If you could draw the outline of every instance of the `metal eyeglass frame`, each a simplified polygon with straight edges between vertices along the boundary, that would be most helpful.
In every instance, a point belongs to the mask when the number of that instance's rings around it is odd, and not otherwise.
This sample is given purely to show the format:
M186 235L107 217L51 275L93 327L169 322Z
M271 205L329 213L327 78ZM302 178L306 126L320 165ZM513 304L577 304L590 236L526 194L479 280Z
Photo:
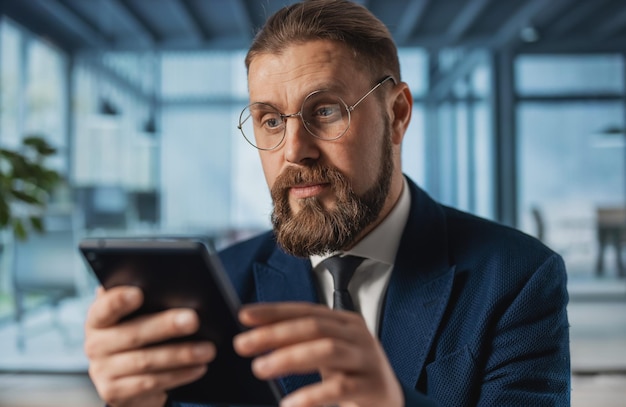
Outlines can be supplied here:
M352 105L348 106L341 97L337 96L337 97L343 104L348 116L348 123L344 131L337 136L332 138L323 138L316 135L308 128L302 115L303 108L307 100L312 96L326 90L317 90L310 93L304 98L299 112L291 114L282 114L272 105L262 102L256 102L251 104L244 108L240 114L238 128L246 141L256 149L264 151L270 151L279 147L285 138L286 132L286 119L293 117L300 117L304 128L306 129L309 134L318 139L328 141L333 141L342 137L349 129L351 121L351 112L368 96L387 81L392 80L394 84L397 84L396 80L390 74L378 82L366 93ZM269 106L277 112L282 120L283 132L282 136L275 146L268 148L261 148L251 142L248 138L243 130L243 126L242 119L245 111L252 106L257 104L261 104Z

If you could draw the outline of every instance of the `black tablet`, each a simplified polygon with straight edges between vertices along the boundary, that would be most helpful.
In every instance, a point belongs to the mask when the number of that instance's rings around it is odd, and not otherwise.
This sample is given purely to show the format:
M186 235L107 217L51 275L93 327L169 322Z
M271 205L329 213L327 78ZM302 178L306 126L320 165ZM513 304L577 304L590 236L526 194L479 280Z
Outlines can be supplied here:
M259 380L252 374L250 358L243 358L235 353L232 342L235 335L245 329L239 323L237 317L240 301L211 244L193 239L109 239L91 238L81 241L79 249L104 289L122 285L132 285L142 289L145 299L141 308L127 317L157 312L176 307L188 307L196 310L200 318L201 326L197 333L182 340L203 339L213 341L218 349L216 359L209 365L206 375L197 381L169 391L171 398L177 401L249 406L278 406L281 395L277 382Z

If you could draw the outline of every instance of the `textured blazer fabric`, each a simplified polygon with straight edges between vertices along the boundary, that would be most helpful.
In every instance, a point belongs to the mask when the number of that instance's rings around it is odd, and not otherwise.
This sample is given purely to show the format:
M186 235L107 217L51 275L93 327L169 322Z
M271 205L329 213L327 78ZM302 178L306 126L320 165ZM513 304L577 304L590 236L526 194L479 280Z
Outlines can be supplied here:
M570 367L565 266L560 257L535 239L513 229L438 204L410 180L411 208L387 291L380 326L379 338L404 391L407 407L428 406L532 407L570 405ZM274 301L302 301L319 302L310 261L288 255L276 246L273 233L269 232L225 250L220 255L243 302ZM317 374L280 378L280 383L286 393L321 379ZM172 403L187 407L193 405Z

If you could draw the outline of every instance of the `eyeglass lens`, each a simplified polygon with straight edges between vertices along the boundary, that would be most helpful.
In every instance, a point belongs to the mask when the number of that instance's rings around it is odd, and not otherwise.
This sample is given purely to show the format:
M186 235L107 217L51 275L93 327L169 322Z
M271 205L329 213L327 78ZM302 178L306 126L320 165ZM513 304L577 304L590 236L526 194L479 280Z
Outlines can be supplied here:
M245 108L240 115L240 128L247 141L254 146L260 149L272 149L278 146L284 138L287 118L297 115L301 115L302 122L309 133L318 138L326 140L339 139L347 130L350 123L350 116L347 105L338 96L326 91L318 91L311 94L304 100L300 114L284 115L271 105L263 103L254 103Z

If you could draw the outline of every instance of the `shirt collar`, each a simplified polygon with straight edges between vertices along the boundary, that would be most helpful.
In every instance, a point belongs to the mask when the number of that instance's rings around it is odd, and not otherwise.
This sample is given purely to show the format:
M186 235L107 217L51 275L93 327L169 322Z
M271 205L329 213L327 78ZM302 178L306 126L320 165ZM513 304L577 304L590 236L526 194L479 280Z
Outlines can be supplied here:
M390 265L394 264L395 258L403 231L410 212L411 198L407 181L403 177L403 188L400 197L395 205L385 219L362 239L350 250L343 253L362 257ZM314 255L310 256L311 261L313 268L327 258L338 253L331 253L323 255Z

